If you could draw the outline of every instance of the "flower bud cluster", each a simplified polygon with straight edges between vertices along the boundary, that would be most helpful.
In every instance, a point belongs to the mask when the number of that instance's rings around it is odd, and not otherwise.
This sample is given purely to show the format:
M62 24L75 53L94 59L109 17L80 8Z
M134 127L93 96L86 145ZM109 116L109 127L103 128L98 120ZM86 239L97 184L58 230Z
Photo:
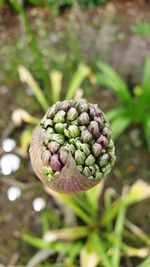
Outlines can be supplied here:
M113 142L111 138L111 129L102 111L98 107L83 100L71 100L69 101L58 102L51 107L49 109L42 120L40 125L47 134L43 144L42 160L46 177L50 180L56 176L66 164L69 154L71 154L80 173L90 179L99 180L109 173L115 161L115 151Z

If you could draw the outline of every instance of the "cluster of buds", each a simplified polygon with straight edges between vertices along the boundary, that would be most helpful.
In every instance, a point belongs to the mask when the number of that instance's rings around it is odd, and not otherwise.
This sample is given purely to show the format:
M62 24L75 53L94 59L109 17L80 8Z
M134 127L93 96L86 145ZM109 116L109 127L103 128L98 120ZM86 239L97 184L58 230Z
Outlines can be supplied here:
M86 190L99 183L101 179L109 173L115 161L115 151L114 144L111 137L111 131L110 126L103 113L97 106L86 102L85 100L70 100L68 101L58 102L51 107L49 109L35 130L31 141L30 154L33 167L39 178L51 188L59 192L66 193L75 193ZM35 157L39 159L36 162Z

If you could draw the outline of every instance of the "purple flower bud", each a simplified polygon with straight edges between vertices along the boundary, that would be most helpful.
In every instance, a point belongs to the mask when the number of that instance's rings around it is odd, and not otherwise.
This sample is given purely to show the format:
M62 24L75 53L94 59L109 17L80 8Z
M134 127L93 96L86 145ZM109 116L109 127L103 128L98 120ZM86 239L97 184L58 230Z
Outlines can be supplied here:
M51 158L50 165L53 171L60 171L62 167L61 164L59 160L59 156L56 154L54 154Z
M100 144L101 144L102 148L106 148L108 144L108 141L106 137L102 135L95 141Z
M92 145L92 151L95 157L96 156L97 157L101 154L102 148L101 144L95 143Z
M57 102L56 104L55 104L50 108L49 109L47 113L47 118L53 119L56 113L59 109L59 106Z
M51 154L55 154L58 150L60 146L60 144L54 141L51 141L48 145L48 149L53 153Z
M68 159L68 157L69 153L65 150L63 148L60 152L60 160L63 165L65 165Z
M84 143L91 143L92 139L92 137L91 133L87 130L86 130L82 132L81 135L81 139L83 142Z
M96 138L99 136L100 132L98 123L95 121L91 121L91 122L88 128L89 131L95 139Z
M94 106L90 106L89 110L89 114L92 119L94 119L94 117L98 116L98 112L97 112L95 107Z
M100 129L102 129L104 125L102 119L101 118L96 116L95 118L94 116L94 122L95 120L98 124Z
M63 101L60 106L60 110L62 110L66 112L66 110L67 112L70 107L70 103L67 101Z
M43 160L43 165L48 165L51 157L51 152L49 150L45 150L45 152L44 150L41 156L42 162Z
M90 119L88 113L84 112L79 116L79 123L82 125L89 125L90 121Z

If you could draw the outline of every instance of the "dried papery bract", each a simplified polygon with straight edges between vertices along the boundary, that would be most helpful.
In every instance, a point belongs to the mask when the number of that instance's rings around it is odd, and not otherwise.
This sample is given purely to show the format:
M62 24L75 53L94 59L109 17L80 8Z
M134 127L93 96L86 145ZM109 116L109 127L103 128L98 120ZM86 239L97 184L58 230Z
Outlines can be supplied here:
M69 101L58 102L51 107L49 109L44 117L34 131L33 134L30 147L30 155L33 168L36 174L43 183L51 189L58 192L68 194L72 194L88 190L99 183L103 177L109 173L115 161L115 151L113 142L111 138L111 131L110 126L103 113L98 107L83 100L67 100Z

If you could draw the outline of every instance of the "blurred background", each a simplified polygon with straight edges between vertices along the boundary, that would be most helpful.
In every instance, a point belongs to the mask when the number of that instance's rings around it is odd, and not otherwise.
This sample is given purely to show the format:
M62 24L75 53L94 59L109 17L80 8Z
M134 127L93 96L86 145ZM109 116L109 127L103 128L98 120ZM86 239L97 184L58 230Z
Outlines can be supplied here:
M150 267L150 163L150 0L144 0L46 0L0 0L0 131L1 135L0 152L0 267L8 266L47 267L55 266L60 267ZM33 129L38 122L44 115L48 107L58 100L85 97L90 103L97 103L101 109L105 112L112 127L116 148L116 164L105 182L85 193L70 197L51 193L46 190L34 174L29 160L28 149Z

